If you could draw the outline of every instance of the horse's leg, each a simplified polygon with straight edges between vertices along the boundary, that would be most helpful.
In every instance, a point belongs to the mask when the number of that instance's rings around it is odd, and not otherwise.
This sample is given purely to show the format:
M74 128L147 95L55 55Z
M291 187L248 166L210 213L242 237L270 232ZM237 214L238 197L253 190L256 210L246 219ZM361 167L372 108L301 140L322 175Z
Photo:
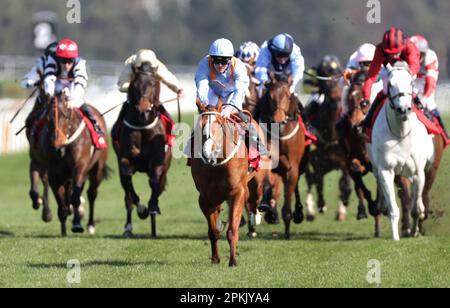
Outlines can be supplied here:
M314 198L312 193L312 189L314 182L314 176L310 169L309 170L309 166L305 166L305 175L307 186L307 196L306 200L307 210L307 221L311 222L315 220L315 215L316 217Z
M133 228L132 221L132 214L135 204L137 207L138 215L141 219L145 219L149 216L148 210L145 206L140 204L140 198L136 193L133 185L132 178L132 173L126 174L120 173L120 179L121 185L125 193L125 197L124 197L127 214L126 223L124 227L124 231L123 236L127 238L131 237Z
M300 224L304 221L304 217L303 210L304 207L301 201L301 199L299 187L299 183L298 180L295 186L295 197L296 201L295 206L295 210L293 216L294 223L299 224Z
M159 197L162 193L161 188L161 183L162 177L164 173L164 165L159 165L161 166L156 166L149 175L150 181L149 179L149 184L152 191L148 206L150 214L154 215L155 214L161 214L159 206Z
M218 246L218 241L220 238L220 232L219 227L217 224L219 215L220 205L214 206L210 204L200 196L199 199L199 204L202 211L207 220L208 224L208 235L210 240L212 253L211 260L212 264L219 264L220 260Z
M379 175L380 185L383 192L385 201L388 209L390 222L391 224L393 240L398 242L400 239L399 235L398 226L400 215L400 211L397 204L395 191L394 184L395 175L393 171L389 170L379 170Z
M95 203L98 193L98 188L100 184L103 180L105 176L104 169L105 166L103 164L97 163L92 169L89 174L89 188L87 192L89 205L88 233L91 235L95 235L95 224L94 215Z
M246 208L248 215L249 220L248 227L248 232L247 234L249 238L255 238L257 235L256 231L256 227L260 222L260 217L258 218L259 213L257 208L263 197L263 191L264 181L260 181L257 174L253 180L249 182L248 187L249 185L249 193L250 193L248 202L246 204Z
M292 211L291 204L293 193L294 195L295 188L298 182L298 169L294 168L286 176L284 180L284 191L285 195L284 205L282 209L282 214L285 225L285 239L290 239L290 223L292 219Z
M239 229L240 219L241 219L245 201L245 194L246 196L245 188L241 188L232 198L232 202L230 203L229 220L230 221L227 233L227 236L230 247L230 257L229 266L232 267L237 266L237 262L236 258L237 254L237 249L239 238Z
M71 198L71 204L73 208L73 212L74 216L73 218L72 233L83 233L84 229L81 224L82 214L80 209L81 201L81 197L86 179L87 175L87 165L83 164L78 165L75 170L75 175L73 181L72 191Z
M49 206L49 186L48 177L46 172L42 172L41 174L41 178L44 185L43 201L42 220L47 223L52 221L52 214L51 210Z
M282 178L278 175L276 174L272 174L273 182L272 192L272 196L270 200L270 207L268 211L267 211L265 215L265 219L268 224L275 224L273 225L279 224L279 222L277 206L281 196L281 194Z
M351 172L350 174L353 180L354 184L354 188L358 199L357 220L367 219L368 217L366 212L365 205L364 203L366 194L365 190L368 191L363 182L361 173L359 172ZM371 202L372 202L371 198L370 198L366 201ZM369 194L370 196L370 191Z
M413 180L412 191L412 208L413 226L412 228L413 236L419 236L419 221L424 220L426 215L425 207L423 203L422 196L425 184L425 174L424 170L419 170L418 174L414 176Z
M336 218L337 221L343 221L346 219L347 215L347 208L349 204L349 198L351 194L351 180L350 176L346 170L343 170L343 173L341 177L339 182L340 198L337 215Z
M410 213L410 205L411 201L409 195L409 180L403 177L397 176L395 180L396 185L398 188L398 194L400 198L402 209L402 237L410 237L411 235Z
M66 203L66 193L64 185L60 183L55 183L54 181L50 180L51 187L58 205L58 217L60 221L61 227L61 233L62 237L66 237L67 235L66 226L66 222L68 214L68 207Z
M39 169L37 163L32 160L29 167L29 173L31 186L29 194L32 201L32 205L33 209L38 210L41 205L43 204L43 200L39 195L39 188L40 176Z

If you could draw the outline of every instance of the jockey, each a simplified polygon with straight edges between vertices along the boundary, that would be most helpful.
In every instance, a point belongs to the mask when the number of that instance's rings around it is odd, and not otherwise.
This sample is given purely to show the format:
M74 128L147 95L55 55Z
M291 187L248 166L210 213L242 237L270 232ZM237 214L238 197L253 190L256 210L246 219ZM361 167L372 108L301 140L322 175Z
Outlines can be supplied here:
M59 42L54 56L50 55L46 64L44 72L44 89L47 96L54 97L56 93L65 92L69 98L69 108L78 108L90 121L99 137L98 141L100 145L106 145L104 138L104 134L94 115L84 100L85 90L87 86L88 77L86 67L86 61L79 57L79 50L76 41L65 39Z
M404 39L402 30L392 26L391 29L385 32L382 42L376 46L376 49L373 61L370 66L367 78L363 88L365 100L369 101L372 93L372 86L378 78L378 75L382 67L386 68L398 61L407 61L410 71L414 79L420 70L420 55L419 51L415 45L409 41ZM374 101L367 115L360 125L364 128L370 127L374 112L383 101L386 93L380 92Z
M43 81L44 71L45 65L46 67L47 60L49 56L54 56L58 43L59 42L53 42L47 46L43 55L37 59L35 66L25 75L21 82L21 87L25 89L31 89L36 87L39 83ZM32 111L28 116L25 123L27 128L31 128L35 120L39 117L37 113ZM35 106L42 104L40 95L36 100Z
M256 63L260 53L260 49L258 45L251 41L249 41L242 44L239 49L235 54L235 57L240 59L247 67L253 76L255 75Z
M306 119L310 122L321 106L324 102L326 97L331 95L331 91L333 87L329 80L319 80L319 91L311 96L307 104L303 113ZM337 56L333 55L325 55L322 59L317 69L318 76L325 77L339 77L342 73L342 66Z
M430 50L428 42L423 36L415 35L408 39L420 50L420 70L415 81L415 91L423 107L425 107L437 119L447 135L441 116L436 104L435 97L436 87L439 74L439 67L438 58L435 52L431 48Z
M340 81L340 85L342 89L341 106L343 113L347 113L349 111L347 101L348 91L353 75L359 72L364 71L368 71L371 64L373 60L375 54L376 46L369 43L365 43L358 48L350 57L348 61L342 77ZM383 83L380 78L372 87L372 93L370 101L374 100L377 93L383 89Z
M264 42L261 47L260 54L257 60L255 72L256 78L261 82L258 91L259 96L261 98L265 87L265 83L269 82L269 75L270 71L273 71L287 75L287 76L292 75L293 79L293 83L290 89L291 94L298 100L294 94L297 84L303 79L304 65L304 59L301 53L300 47L294 43L294 39L287 33L277 34L273 39Z
M135 72L139 70L144 71L148 70L154 74L157 79L163 83L180 98L184 96L184 91L181 84L175 75L169 71L167 67L157 58L153 50L143 49L138 51L135 55L130 56L125 62L125 66L120 76L117 84L120 92L127 93L131 80L133 80ZM125 116L129 105L127 101L123 105L116 123L120 123ZM158 108L158 111L173 122L172 118L161 103ZM113 139L118 139L117 129L118 125L114 125L112 132ZM169 145L172 145L175 136L170 136Z
M217 106L219 98L223 98L225 104L230 104L222 109L222 116L229 117L232 113L237 115L242 121L248 125L249 130L249 134L255 145L259 144L259 151L262 156L268 155L267 150L263 144L259 142L257 132L251 121L241 110L245 98L245 94L249 86L249 80L246 68L243 62L234 56L234 48L232 43L228 39L222 38L212 42L209 51L209 55L205 56L199 63L195 78L197 90L197 97L202 104L206 106Z

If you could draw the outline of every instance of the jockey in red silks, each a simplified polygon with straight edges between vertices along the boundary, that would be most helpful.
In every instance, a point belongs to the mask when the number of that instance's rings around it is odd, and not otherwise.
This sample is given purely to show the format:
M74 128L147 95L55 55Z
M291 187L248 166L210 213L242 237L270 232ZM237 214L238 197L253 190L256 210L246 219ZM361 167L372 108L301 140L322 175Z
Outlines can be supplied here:
M448 137L448 133L445 129L442 119L435 100L435 95L439 73L439 67L438 58L436 52L430 48L427 40L423 36L415 35L408 39L420 50L420 70L415 81L415 92L423 107L428 111L436 118Z
M372 86L377 80L382 67L387 68L398 61L405 61L408 63L411 74L415 79L420 70L420 53L416 46L408 40L405 39L401 30L393 26L391 29L385 32L382 42L376 46L375 56L370 66L367 78L364 85L363 91L365 100L369 101L371 96ZM384 100L386 94L381 91L375 99L367 115L360 125L365 128L370 127L373 116L378 107Z
M49 54L44 71L44 89L46 94L50 97L54 97L56 93L65 92L69 100L68 102L69 108L78 108L89 120L92 124L98 136L98 143L99 148L108 147L104 138L105 135L91 110L86 103L84 99L85 90L87 86L88 77L86 67L86 61L79 57L79 50L76 41L65 39L59 42L54 56Z

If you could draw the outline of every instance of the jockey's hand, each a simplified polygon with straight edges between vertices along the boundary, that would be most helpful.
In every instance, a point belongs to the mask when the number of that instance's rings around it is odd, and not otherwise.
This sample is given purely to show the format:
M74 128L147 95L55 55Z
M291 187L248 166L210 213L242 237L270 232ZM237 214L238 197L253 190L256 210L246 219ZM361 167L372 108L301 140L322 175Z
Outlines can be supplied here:
M179 89L177 92L177 98L180 99L184 98L185 97L185 93L184 89Z
M289 89L290 93L290 94L294 94L295 92L295 87L293 84L292 87L291 85Z
M25 85L27 89L30 89L35 87L36 86L36 82L34 80L28 79L30 80L27 80Z
M55 95L55 83L51 82L45 82L44 85L44 91L47 96L52 97Z
M228 118L231 116L231 115L236 109L231 106L227 105L229 106L226 106L222 109L221 114L223 117Z
M266 87L264 83L261 83L257 88L257 90L258 98L262 98L263 95Z
M70 97L71 93L70 89L66 87L62 90L62 94L68 98Z
M425 101L425 97L422 98L416 97L414 99L415 106L416 105L419 110L424 110L424 107L427 105Z

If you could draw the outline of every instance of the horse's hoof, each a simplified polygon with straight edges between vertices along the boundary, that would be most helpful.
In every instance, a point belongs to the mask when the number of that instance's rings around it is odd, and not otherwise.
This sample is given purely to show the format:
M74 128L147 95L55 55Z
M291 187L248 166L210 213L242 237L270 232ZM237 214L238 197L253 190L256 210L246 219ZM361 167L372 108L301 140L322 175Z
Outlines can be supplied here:
M150 213L148 209L144 206L142 205L138 205L137 207L137 211L138 217L142 220L144 220L148 218Z
M46 213L44 213L42 214L42 218L43 222L48 223L50 223L52 220L52 213L50 212Z
M212 257L211 259L211 263L214 264L220 264L220 258L216 257Z
M313 222L315 219L315 215L308 214L306 219L307 219L308 222Z
M72 229L72 233L84 233L84 228L80 225L76 224L78 225L73 225Z
M294 211L293 218L294 223L297 224L301 224L304 220L304 215L302 211Z
M153 205L155 206L150 206L149 210L149 214L152 215L161 215L161 213L160 209L158 205Z
M237 267L237 261L235 259L231 259L229 263L229 267Z
M319 213L323 214L327 212L327 210L328 210L326 206L322 206L324 207L319 208Z
M412 236L411 228L410 230L409 228L405 230L402 230L402 237L408 238Z
M132 231L127 230L123 233L122 237L126 239L132 238L133 236L133 235Z
M255 232L248 232L247 234L248 238L253 239L257 237L257 233Z
M32 206L34 210L38 210L39 209L42 204L43 206L43 200L40 196L35 203L34 201L32 205Z
M365 210L363 211L358 211L357 216L358 217L356 217L358 221L360 220L367 219L368 219L368 217L366 212Z
M337 213L336 217L336 221L340 222L344 222L345 221L347 216L345 215L347 214L341 213Z
M291 237L290 233L285 233L285 237L284 235L285 240L290 240L291 238Z
M88 228L88 234L91 235L95 235L96 231L95 227L91 225L89 225Z

